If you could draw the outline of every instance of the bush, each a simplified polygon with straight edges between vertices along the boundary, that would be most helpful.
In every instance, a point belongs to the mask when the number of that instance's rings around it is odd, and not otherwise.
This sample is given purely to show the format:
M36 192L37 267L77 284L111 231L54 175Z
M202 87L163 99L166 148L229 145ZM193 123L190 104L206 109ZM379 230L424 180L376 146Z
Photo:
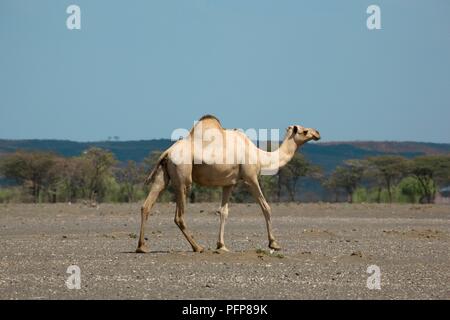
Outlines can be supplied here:
M20 188L18 187L10 187L4 188L6 187L0 187L0 203L22 202L22 193Z
M190 195L187 195L190 197L190 201L193 202L217 202L221 200L222 189L218 187L205 187L194 183L192 186Z
M422 197L422 189L419 184L419 182L416 178L412 177L407 177L403 179L402 179L398 185L397 187L399 191L400 195L399 194L400 199L402 199L407 202L414 203L415 203L419 202L421 197Z
M362 187L359 187L354 191L353 196L353 200L351 200L355 203L368 202L369 194L369 193L367 189Z

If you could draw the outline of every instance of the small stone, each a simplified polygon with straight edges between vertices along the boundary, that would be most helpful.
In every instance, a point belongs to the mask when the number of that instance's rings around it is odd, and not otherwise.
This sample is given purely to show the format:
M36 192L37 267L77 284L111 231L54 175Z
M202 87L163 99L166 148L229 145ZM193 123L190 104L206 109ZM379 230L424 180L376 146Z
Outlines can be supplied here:
M363 255L361 251L354 251L356 252L352 252L351 255L352 256L356 256L362 258Z

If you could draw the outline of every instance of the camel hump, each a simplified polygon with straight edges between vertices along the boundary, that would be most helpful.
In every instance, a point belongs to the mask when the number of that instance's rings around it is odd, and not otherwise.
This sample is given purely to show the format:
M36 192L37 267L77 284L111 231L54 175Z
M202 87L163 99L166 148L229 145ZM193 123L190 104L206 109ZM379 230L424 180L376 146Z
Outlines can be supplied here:
M203 115L198 121L206 120L208 119L217 121L220 125L221 124L219 119L213 115L209 114L205 114L207 115Z
M223 128L218 118L212 115L207 114L201 117L195 125L194 127L191 131L191 135L193 133L193 129L197 127L198 129L201 124L202 131L213 128L216 129L223 130Z

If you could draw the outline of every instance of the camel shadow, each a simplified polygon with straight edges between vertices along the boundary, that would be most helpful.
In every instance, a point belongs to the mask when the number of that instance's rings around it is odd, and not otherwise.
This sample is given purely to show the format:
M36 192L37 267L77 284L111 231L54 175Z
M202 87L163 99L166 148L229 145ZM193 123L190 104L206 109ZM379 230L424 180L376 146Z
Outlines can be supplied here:
M124 254L135 254L139 255L154 254L165 254L182 253L186 253L189 251L185 251L163 250L155 250L145 253L136 253L136 251L121 251L117 253Z

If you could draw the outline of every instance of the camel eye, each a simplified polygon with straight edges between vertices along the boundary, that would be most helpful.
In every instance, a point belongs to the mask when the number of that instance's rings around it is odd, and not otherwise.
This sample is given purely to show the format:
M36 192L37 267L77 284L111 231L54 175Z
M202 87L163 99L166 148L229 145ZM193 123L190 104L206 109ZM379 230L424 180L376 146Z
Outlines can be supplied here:
M305 135L309 134L308 133L308 130L304 130L303 133Z

